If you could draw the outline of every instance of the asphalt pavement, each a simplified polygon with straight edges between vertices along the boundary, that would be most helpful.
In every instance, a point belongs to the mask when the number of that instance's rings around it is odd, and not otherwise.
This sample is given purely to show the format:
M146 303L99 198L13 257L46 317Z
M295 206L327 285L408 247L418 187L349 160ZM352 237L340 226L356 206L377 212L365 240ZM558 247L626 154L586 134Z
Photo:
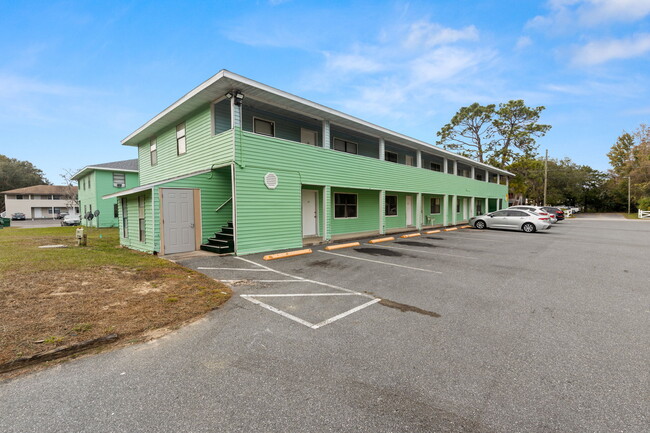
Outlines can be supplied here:
M239 257L195 256L180 262L230 284L236 293L226 305L199 321L159 340L73 361L0 383L0 431L5 432L370 432L649 432L650 428L650 291L647 283L650 224L644 221L602 221L571 219L541 233L465 229L378 244L328 252L317 246L313 254L275 261L262 261L262 254Z

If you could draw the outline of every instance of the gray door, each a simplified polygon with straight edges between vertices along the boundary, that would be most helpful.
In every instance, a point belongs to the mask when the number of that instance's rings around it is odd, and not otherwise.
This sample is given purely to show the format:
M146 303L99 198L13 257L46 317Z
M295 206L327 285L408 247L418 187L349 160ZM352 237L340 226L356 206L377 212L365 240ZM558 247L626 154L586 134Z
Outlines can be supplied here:
M161 189L162 193L163 224L164 242L164 250L165 254L194 251L195 245L194 208L193 190L189 189Z

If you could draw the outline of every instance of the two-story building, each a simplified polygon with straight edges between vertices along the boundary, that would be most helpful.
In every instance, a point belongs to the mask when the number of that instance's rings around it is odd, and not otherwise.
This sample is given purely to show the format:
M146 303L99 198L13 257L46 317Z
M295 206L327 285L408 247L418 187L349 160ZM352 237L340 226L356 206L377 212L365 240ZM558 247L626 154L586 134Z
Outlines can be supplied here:
M475 214L502 208L507 198L509 172L470 159L227 71L223 70L174 103L123 140L124 145L138 147L141 186L105 196L119 199L121 244L140 250L165 254L203 249L240 254L293 248L340 239L458 224Z
M138 158L86 166L75 174L71 179L77 181L78 186L79 206L81 213L81 224L96 227L117 227L119 222L117 198L103 200L103 196L139 186L138 165ZM91 220L83 218L89 213L95 213L99 210L99 215Z
M74 213L78 212L75 202L77 193L77 188L72 186L48 185L35 185L1 192L5 197L5 205L7 217L11 217L13 213L23 213L27 219L56 219L61 213Z

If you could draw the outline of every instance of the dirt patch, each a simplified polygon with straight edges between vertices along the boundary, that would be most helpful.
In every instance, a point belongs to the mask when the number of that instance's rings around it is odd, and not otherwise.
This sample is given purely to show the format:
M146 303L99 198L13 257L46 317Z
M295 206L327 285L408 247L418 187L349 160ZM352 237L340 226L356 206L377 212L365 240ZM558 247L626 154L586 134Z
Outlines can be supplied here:
M379 256L400 257L404 255L397 251L385 248L354 248L355 251L375 256Z

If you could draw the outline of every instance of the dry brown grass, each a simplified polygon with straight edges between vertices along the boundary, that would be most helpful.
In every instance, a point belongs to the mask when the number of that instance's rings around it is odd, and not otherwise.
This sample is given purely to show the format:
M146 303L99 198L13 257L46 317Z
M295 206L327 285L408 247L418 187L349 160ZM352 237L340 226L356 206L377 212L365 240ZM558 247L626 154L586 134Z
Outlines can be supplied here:
M115 229L96 230L89 235L89 247L74 247L73 228L49 229L0 229L0 364L57 347L117 333L121 344L145 340L162 328L172 329L201 316L225 302L232 294L228 287L201 274L156 257L120 248L117 244L117 233ZM45 244L65 244L70 248L46 250L36 248Z

